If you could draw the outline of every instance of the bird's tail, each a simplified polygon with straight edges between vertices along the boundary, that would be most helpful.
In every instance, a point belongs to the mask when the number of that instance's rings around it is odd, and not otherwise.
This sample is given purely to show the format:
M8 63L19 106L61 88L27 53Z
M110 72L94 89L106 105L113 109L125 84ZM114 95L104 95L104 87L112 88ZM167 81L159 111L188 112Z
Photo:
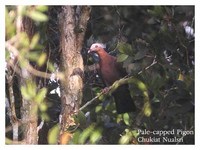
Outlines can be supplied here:
M136 110L136 107L132 98L131 97L129 89L127 84L126 84L124 85L123 85L119 87L117 87L119 88L115 90L112 94L113 95L115 100L117 113L119 114L128 112L132 112Z

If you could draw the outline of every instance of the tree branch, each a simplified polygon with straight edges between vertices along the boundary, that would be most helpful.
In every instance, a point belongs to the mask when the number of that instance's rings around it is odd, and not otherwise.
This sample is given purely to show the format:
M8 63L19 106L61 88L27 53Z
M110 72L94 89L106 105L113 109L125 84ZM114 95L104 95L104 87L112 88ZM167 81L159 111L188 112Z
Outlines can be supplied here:
M13 139L14 141L18 141L18 120L15 109L15 99L13 89L13 78L11 74L12 74L10 69L9 67L6 75L6 77L8 85L9 96L8 98L10 102L9 108L10 114L9 112L10 116L9 114L11 124L12 124L13 135Z
M32 74L36 76L38 76L44 78L49 78L53 75L52 74L44 72L37 70L34 68L28 63L26 63L26 67L27 71L28 71ZM23 60L25 58L22 58L19 52L19 50L18 50L7 41L5 45L8 51L12 53L14 56L15 57L19 60ZM55 74L55 78L59 78L60 80L64 80L64 76L63 73L57 72L58 73L53 73ZM9 66L14 67L14 64L11 62L7 62L12 65ZM19 73L18 70L17 73Z

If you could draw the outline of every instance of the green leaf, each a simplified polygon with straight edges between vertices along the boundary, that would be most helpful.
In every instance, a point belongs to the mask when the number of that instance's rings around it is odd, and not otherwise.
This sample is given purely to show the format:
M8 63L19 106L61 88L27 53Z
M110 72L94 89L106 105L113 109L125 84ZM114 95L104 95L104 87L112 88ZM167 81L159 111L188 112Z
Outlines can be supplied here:
M143 91L146 91L147 89L146 85L142 82L138 81L138 88Z
M25 98L26 100L30 100L32 98L27 91L27 88L24 86L22 86L21 89L21 93L24 99Z
M120 123L122 120L122 114L118 114L116 120L117 123Z
M14 21L16 17L16 13L14 11L10 11L9 14L6 6L5 11L5 18L6 32L6 38L9 39L13 37L16 33L15 34L16 28L16 27L14 23Z
M99 105L95 107L95 112L97 113L101 111L102 109L102 105Z
M25 86L21 86L21 91L22 95L26 100L30 100L34 98L36 95L36 86L34 82L30 80L28 80L27 79L26 84Z
M5 55L6 61L10 59L10 53L7 49L5 52Z
M87 138L89 138L90 135L93 131L95 126L93 125L95 124L91 124L89 127L84 130L80 136L79 141L80 144L84 144L86 142Z
M46 103L41 103L40 105L39 103L39 108L41 112L45 112L47 109L48 108Z
M100 93L97 93L97 96L99 96L99 99L101 101L105 99L106 95L105 94L102 94L101 96ZM100 95L100 96L99 95Z
M117 56L117 62L121 62L125 61L128 57L129 56L125 54L121 54Z
M44 5L38 5L40 6L36 6L35 8L37 11L44 12L48 10L48 7Z
M54 72L55 70L55 69L54 65L50 62L48 62L48 66L47 67L50 72Z
M11 145L12 143L13 145L13 140L10 139L6 137L5 140L5 144Z
M120 53L126 54L130 56L134 55L133 54L132 46L130 44L122 42L119 42L117 45L117 49L118 49Z
M19 42L21 47L25 48L29 48L30 43L29 38L27 34L28 33L22 32L21 32L19 36Z
M42 112L40 116L42 120L46 121L50 121L50 118L46 112Z
M46 95L47 91L47 89L45 88L43 88L39 90L35 98L35 100L38 104L42 103Z
M122 144L129 144L130 140L132 139L132 135L130 131L126 129L125 130L126 134L120 137L122 138L119 139L119 143Z
M44 14L38 11L32 11L28 13L28 16L35 21L44 22L48 20L48 17Z
M26 7L28 6L23 5L19 5L18 8L18 14L19 16L23 16L26 12Z
M77 115L78 122L79 122L81 126L85 126L86 124L86 119L85 114L81 111L79 111Z
M37 61L39 56L40 56L40 53L37 51L29 51L31 52L27 53L26 58L27 58L32 61L36 61L35 62Z
M78 130L74 133L72 140L73 144L79 144L79 140L81 132Z
M124 123L129 126L130 124L130 118L128 113L124 113L123 116Z
M59 132L59 125L58 124L54 126L49 130L47 138L49 144L57 144L58 137L57 139Z
M134 58L135 60L139 60L145 57L147 52L148 51L144 50L140 49L136 54Z
M144 107L144 112L145 116L149 117L151 115L152 111L151 107L149 102L147 102L145 103L143 109Z
M32 98L36 96L36 92L37 88L35 83L32 81L27 81L26 84L27 88L27 92Z
M38 66L42 66L45 62L47 57L46 53L42 53L39 58L37 62Z
M139 130L134 129L136 130L133 130L131 131L132 135L136 138L140 135L138 131Z
M101 129L97 129L93 131L90 137L90 141L93 145L94 144L100 140L102 136L102 130Z
M34 49L36 45L37 45L40 38L40 35L39 34L35 34L32 39L30 45L30 49Z

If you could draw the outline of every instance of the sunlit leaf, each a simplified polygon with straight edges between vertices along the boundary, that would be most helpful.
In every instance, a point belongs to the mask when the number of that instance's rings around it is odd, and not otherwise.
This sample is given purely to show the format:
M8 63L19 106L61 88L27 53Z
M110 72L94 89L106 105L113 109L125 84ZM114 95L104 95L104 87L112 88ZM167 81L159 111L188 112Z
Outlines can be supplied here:
M141 91L146 91L147 89L146 85L142 82L138 82L138 85L139 89L143 90Z
M183 81L184 81L184 75L181 73L179 73L178 80Z
M81 133L78 129L74 134L72 140L73 144L79 144L79 138Z
M55 69L54 65L50 62L49 61L47 67L50 72L54 72L55 70Z
M90 137L90 141L93 145L94 144L101 139L102 135L102 130L98 129L95 129L92 133Z
M28 16L32 19L36 21L44 22L48 20L48 17L44 14L38 11L33 11L29 12Z
M24 86L22 86L21 89L21 93L23 97L27 100L30 100L32 98L27 91L27 88Z
M125 54L121 54L117 56L117 62L121 62L125 61L128 57L129 56Z
M32 98L36 96L36 92L37 88L35 83L32 81L27 81L26 84L28 94L32 97Z
M133 130L131 131L132 135L136 138L140 135L138 131L139 130L134 129L136 130Z
M148 117L151 115L152 111L151 107L149 102L147 102L145 103L143 109L144 107L144 115Z
M143 112L148 118L150 116L152 112L150 102L148 93L147 88L144 82L141 81L134 77L133 77L131 78L130 78L128 82L131 84L136 84L139 90L141 90L143 94L144 99Z
M43 102L44 99L46 95L47 91L47 89L45 88L43 88L39 90L35 98L35 100L39 105L42 101Z
M130 121L129 114L128 113L124 113L123 116L124 123L127 125L130 125Z
M26 12L26 7L28 6L23 5L19 5L18 8L18 15L23 16Z
M46 112L42 112L40 115L41 119L45 121L49 121L50 119L50 118Z
M29 51L31 52L27 53L26 58L30 60L31 61L37 61L40 55L41 54L37 51Z
M6 137L5 139L5 143L8 144L12 144L14 142L12 140Z
M15 35L16 27L14 23L14 20L16 16L14 11L10 11L9 14L6 6L5 11L5 18L6 32L6 38L8 39L14 36Z
M47 108L47 104L43 103L39 104L39 107L40 111L45 112L46 111L48 107Z
M42 53L39 58L37 62L38 65L41 66L45 63L47 57L46 53Z
M102 105L99 105L95 107L95 112L97 113L101 111L102 109Z
M100 95L101 94L99 93L96 94L101 96L99 96L99 100L101 101L104 100L106 96L104 94Z
M34 83L31 81L27 80L26 83L26 85L25 86L21 86L21 91L22 95L26 100L30 100L36 96L36 87L35 83Z
M44 12L48 10L48 7L44 5L38 5L40 6L36 6L35 8L37 11Z
M59 133L59 125L58 124L54 126L49 130L47 138L49 144L57 144L58 137Z
M122 136L121 137L119 140L119 144L129 144L130 141L132 137L130 133L129 132L131 131L126 131L126 134Z
M22 32L21 32L19 36L19 41L20 47L27 48L28 50L30 43L29 38L27 34L28 33Z
M81 135L80 134L79 142L80 144L84 144L89 137L91 133L92 133L95 126L94 125L93 123L92 125L91 125L83 131Z
M30 45L30 49L34 49L36 45L37 45L40 38L39 34L35 34L32 39Z
M120 123L121 122L123 118L122 119L122 114L118 114L116 120L117 123Z

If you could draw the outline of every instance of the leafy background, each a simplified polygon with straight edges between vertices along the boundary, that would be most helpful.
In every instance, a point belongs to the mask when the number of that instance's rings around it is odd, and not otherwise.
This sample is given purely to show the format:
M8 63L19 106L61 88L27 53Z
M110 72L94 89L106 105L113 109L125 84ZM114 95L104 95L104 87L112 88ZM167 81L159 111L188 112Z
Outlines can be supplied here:
M73 138L68 142L71 144L163 144L163 143L138 142L137 138L141 136L138 132L139 129L154 131L178 129L185 131L194 131L194 41L195 37L194 30L195 19L194 18L194 6L92 6L91 16L89 21L82 52L85 68L99 61L98 56L91 56L86 53L91 44L95 42L105 43L107 52L117 57L118 62L122 63L128 74L142 83L146 90L139 88L139 83L135 81L129 84L130 91L137 108L136 112L118 115L115 109L115 105L112 97L108 95L101 96L90 105L83 109L75 118L77 125L72 127L69 132L74 134ZM39 6L34 8L32 7L22 8L21 13L34 21L38 33L34 35L32 41L28 42L28 36L22 33L19 40L22 48L26 47L19 52L22 55L21 66L28 61L34 65L39 66L40 70L48 70L49 73L54 72L58 69L60 57L59 54L59 39L60 35L58 27L58 14L61 8L60 6ZM27 87L21 87L20 91L17 84L13 84L16 98L22 95L29 99L35 97L38 107L40 111L39 115L41 119L45 120L43 127L39 132L39 144L55 144L57 140L58 128L58 118L61 108L59 92L59 80L51 80L37 79L44 81L43 89L36 91L37 83L26 83ZM99 75L97 69L85 72L82 106L100 93L104 86ZM6 40L10 39L15 35L16 29L12 24L16 17L12 12L16 11L16 6L6 6ZM181 143L174 142L165 144L194 144L194 134L185 136L176 134L171 137L183 138L185 142ZM143 110L145 100L144 91L148 90L150 108ZM10 119L6 110L6 126L10 126ZM12 138L12 132L10 131L5 134L7 138ZM16 110L19 110L20 101L16 101ZM6 60L9 60L10 54L6 52ZM45 101L40 97L46 95ZM27 48L33 50L27 52ZM150 112L150 116L144 114ZM20 119L19 111L17 114Z

